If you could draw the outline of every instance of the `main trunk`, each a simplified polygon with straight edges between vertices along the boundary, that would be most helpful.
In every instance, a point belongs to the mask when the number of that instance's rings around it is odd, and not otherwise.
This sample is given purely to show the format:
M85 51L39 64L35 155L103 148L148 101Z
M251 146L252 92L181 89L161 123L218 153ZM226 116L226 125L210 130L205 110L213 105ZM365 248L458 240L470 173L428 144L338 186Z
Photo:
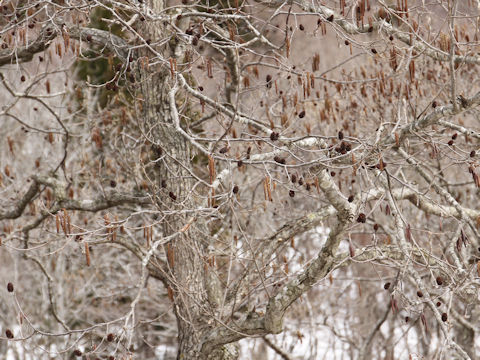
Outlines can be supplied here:
M155 185L156 200L163 217L160 227L163 238L176 234L163 249L167 255L165 281L177 320L178 332L178 359L236 359L238 356L237 345L226 345L208 354L202 354L201 350L206 334L213 326L218 325L215 319L219 302L220 287L216 273L208 263L210 239L208 228L204 219L195 215L192 211L202 205L201 192L207 193L205 187L194 187L196 183L191 164L192 146L188 140L178 132L174 119L169 94L175 81L166 65L150 66L140 66L141 96L143 100L142 107L145 134L150 137L152 144L152 156L157 160L155 168L149 173L155 177ZM168 30L158 23L145 25L145 39L163 39ZM166 59L178 57L183 52L174 46L173 38L168 44L161 48L154 48ZM163 7L162 1L151 1L150 6L158 14ZM154 54L146 52L142 55L152 58Z

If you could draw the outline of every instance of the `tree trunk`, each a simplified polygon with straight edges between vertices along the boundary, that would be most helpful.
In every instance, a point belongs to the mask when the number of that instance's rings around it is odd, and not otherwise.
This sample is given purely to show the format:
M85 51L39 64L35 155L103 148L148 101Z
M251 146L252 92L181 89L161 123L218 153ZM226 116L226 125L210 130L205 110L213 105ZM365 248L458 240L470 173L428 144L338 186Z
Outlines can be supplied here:
M157 67L143 66L140 60L140 74L143 121L145 133L151 138L153 155L156 160L162 156L162 161L157 161L154 171L155 181L154 191L159 210L164 214L160 226L163 238L177 234L164 247L167 257L165 281L177 320L178 332L178 359L212 359L225 360L238 358L238 346L229 344L216 349L208 354L202 354L202 345L205 340L205 335L216 323L217 308L220 303L221 289L215 269L208 264L210 236L206 222L201 218L194 219L192 212L183 210L192 210L204 205L196 194L200 191L208 192L205 188L197 187L192 195L196 180L192 175L190 162L192 154L192 145L177 129L178 123L175 119L175 115L169 93L175 82L168 67L161 65ZM157 22L145 26L145 39L163 39L168 30L162 29L162 25ZM155 50L163 54L164 59L176 58L182 54L172 39L168 44ZM151 1L150 6L158 14L163 7L162 1ZM180 231L189 224L188 230ZM151 58L153 54L143 54Z

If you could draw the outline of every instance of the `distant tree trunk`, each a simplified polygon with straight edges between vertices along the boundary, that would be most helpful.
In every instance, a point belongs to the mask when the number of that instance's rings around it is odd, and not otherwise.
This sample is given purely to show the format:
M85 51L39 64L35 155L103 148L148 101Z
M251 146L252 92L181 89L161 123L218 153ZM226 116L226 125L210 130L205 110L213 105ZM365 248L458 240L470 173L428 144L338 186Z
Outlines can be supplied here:
M472 360L478 359L475 352L475 332L470 328L466 326L456 327L456 340L459 345L463 348Z

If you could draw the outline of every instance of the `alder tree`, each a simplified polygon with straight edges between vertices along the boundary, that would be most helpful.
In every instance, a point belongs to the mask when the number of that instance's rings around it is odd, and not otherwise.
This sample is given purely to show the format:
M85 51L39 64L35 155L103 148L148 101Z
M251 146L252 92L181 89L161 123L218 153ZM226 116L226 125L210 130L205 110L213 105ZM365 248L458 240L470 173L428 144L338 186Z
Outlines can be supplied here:
M334 359L478 359L480 264L480 159L479 4L476 0L355 0L291 1L269 0L54 0L7 0L0 3L0 162L1 333L0 352L8 359Z

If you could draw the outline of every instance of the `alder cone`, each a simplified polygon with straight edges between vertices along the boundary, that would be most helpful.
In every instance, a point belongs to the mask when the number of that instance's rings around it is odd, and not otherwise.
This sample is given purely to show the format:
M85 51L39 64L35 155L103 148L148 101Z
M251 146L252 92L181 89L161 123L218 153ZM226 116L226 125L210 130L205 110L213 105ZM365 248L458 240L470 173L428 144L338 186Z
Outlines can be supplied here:
M285 158L283 158L279 156L275 156L274 159L274 161L278 163L283 165L287 163L286 162Z
M357 218L357 222L361 223L365 223L366 221L366 215L364 213L360 213Z
M272 132L270 135L270 139L273 141L275 141L279 139L279 133L275 132Z

